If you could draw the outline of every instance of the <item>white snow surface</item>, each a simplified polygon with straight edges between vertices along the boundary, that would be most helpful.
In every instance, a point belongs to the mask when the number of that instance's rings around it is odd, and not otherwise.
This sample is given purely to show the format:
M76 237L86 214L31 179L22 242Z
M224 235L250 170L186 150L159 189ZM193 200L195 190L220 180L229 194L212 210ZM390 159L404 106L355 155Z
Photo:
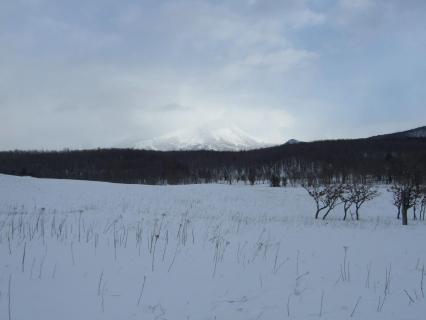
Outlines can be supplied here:
M342 221L342 208L336 208L329 220L323 221L313 219L314 204L302 188L273 188L263 185L221 185L151 186L41 179L0 175L0 319L24 319L207 319L332 319L425 319L426 301L422 293L422 276L426 259L424 221L410 221L409 227L402 227L395 217L395 209L385 188L381 188L381 195L361 208L361 221Z
M201 127L182 129L153 139L129 141L120 145L120 147L126 147L140 149L162 151L185 150L203 150L226 151L236 151L256 149L266 147L271 145L252 137L242 130L235 126L225 127L219 127L201 126Z

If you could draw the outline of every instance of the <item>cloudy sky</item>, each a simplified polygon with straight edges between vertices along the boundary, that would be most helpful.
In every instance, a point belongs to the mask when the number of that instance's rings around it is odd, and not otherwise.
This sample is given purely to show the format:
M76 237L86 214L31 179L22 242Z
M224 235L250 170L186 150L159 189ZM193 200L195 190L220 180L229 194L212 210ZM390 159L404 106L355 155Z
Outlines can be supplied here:
M115 145L123 140L136 138L147 139L179 129L213 123L225 126L235 125L257 138L271 142L281 142L293 137L302 140L365 136L426 125L426 1L422 0L123 0L0 0L0 149L37 149L85 148Z

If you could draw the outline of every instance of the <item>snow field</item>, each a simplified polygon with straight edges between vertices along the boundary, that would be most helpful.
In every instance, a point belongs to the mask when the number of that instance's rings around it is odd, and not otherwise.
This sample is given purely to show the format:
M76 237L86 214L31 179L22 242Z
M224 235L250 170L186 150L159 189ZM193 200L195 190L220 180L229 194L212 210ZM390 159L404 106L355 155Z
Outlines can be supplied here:
M0 319L28 319L277 319L423 319L426 308L423 280L426 259L425 238L425 222L412 222L404 229L395 218L395 209L385 188L381 188L381 195L361 208L361 221L341 221L343 208L338 207L326 222L313 219L314 203L302 188L271 188L266 186L222 185L148 186L24 178L0 175Z

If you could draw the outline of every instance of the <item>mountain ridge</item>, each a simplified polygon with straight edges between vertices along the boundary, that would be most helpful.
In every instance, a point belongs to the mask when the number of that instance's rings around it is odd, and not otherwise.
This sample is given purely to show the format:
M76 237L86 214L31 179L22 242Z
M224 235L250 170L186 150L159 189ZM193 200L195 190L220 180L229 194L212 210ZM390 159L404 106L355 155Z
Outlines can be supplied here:
M426 138L426 126L422 126L420 127L419 127L403 131L395 132L387 134L384 134L372 136L367 139L376 139L397 138Z
M193 128L187 128L179 130L153 138L140 140L136 139L122 143L116 147L120 148L127 148L139 150L162 151L197 151L201 150L214 151L246 151L272 147L282 145L289 145L302 143L295 139L291 139L281 144L273 144L264 142L251 136L236 126L224 127L210 127L207 125ZM415 138L426 138L426 126L421 126L413 129L385 134L371 136L363 139Z
M189 128L180 130L151 139L139 140L128 142L120 146L135 149L158 151L186 151L193 150L228 151L239 151L259 149L272 146L272 144L267 143L251 136L242 130L235 126L229 127L221 127L215 128L203 127Z

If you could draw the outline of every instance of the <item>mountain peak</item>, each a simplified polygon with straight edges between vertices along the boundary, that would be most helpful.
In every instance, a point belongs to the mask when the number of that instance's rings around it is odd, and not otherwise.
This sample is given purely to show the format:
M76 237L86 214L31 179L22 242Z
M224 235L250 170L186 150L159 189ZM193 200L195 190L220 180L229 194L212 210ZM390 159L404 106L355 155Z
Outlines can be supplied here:
M295 139L290 139L284 144L297 144L301 142Z
M271 146L271 145L254 138L236 126L210 128L206 126L201 127L182 129L156 138L136 141L132 143L127 143L124 147L139 149L163 151L190 150L203 150L226 151L239 151L256 149Z

